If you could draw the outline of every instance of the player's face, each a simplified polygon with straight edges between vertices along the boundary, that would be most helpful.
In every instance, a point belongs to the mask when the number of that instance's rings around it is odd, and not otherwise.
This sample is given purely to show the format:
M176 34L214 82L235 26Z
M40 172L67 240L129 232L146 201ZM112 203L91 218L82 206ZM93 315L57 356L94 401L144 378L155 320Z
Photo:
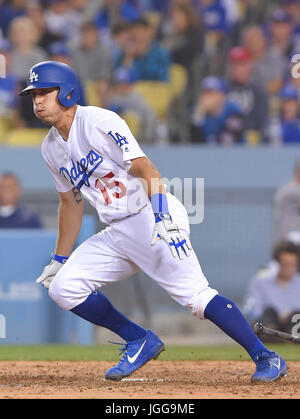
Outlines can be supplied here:
M35 89L31 91L31 95L33 100L33 109L36 116L40 119L46 124L50 125L54 125L58 118L61 113L62 107L59 103L58 98L57 99L59 88L46 88L44 89Z

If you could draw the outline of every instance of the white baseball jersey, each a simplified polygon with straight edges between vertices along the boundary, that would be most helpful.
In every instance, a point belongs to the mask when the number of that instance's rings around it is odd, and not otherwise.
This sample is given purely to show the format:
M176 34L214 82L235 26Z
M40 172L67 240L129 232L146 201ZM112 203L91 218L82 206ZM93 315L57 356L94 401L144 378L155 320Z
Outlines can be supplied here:
M63 139L55 128L52 128L42 144L42 154L51 172L58 192L66 192L76 186L97 210L102 221L111 225L93 236L76 248L66 263L57 273L49 288L49 294L63 309L70 310L85 300L88 295L108 283L126 278L141 269L157 282L161 286L179 303L191 309L194 314L202 318L207 303L217 294L216 290L211 289L202 271L195 252L191 250L191 255L181 260L173 257L167 245L161 240L151 247L152 234L155 222L152 208L141 181L129 174L132 159L145 156L124 120L113 112L96 107L78 107L70 131L68 141ZM182 204L171 194L167 194L168 204L173 220L178 226L184 238L189 235L189 224L187 212Z
M147 204L149 200L141 181L129 174L132 159L145 156L124 120L114 112L97 107L88 106L86 107L78 106L70 131L68 141L63 139L56 128L52 127L42 145L42 155L54 179L58 192L66 192L76 186L81 192L97 210L101 221L108 224L115 220L121 219L138 212Z

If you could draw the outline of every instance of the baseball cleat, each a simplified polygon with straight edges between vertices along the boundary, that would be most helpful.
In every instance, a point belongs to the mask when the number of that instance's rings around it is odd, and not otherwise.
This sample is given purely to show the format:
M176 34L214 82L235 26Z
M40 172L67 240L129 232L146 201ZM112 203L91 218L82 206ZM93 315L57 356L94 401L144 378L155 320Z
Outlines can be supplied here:
M280 355L274 352L262 352L258 354L255 361L256 365L256 370L255 374L253 374L251 378L251 382L255 383L262 382L272 382L278 379L287 375L287 366L283 358L280 357Z
M146 363L152 359L156 359L159 355L164 349L164 343L160 340L158 336L154 334L151 330L147 330L145 337L132 342L128 342L120 348L120 355L124 354L117 365L111 368L106 372L105 379L118 381L125 377L129 376L135 371L141 367Z

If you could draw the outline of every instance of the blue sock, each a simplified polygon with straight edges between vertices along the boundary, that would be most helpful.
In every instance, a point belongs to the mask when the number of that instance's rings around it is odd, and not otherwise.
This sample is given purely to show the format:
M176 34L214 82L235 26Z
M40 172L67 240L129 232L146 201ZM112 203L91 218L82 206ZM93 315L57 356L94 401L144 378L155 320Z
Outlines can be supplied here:
M114 332L127 342L136 340L142 338L146 335L146 330L130 320L115 308L104 294L98 291L97 292L91 293L85 301L74 308L71 311L80 317L96 325L104 327Z
M233 301L217 294L207 305L204 312L204 317L210 320L215 324L229 336L242 346L249 354L252 359L255 360L255 355L259 352L265 351L270 352L263 344L254 332L247 321Z

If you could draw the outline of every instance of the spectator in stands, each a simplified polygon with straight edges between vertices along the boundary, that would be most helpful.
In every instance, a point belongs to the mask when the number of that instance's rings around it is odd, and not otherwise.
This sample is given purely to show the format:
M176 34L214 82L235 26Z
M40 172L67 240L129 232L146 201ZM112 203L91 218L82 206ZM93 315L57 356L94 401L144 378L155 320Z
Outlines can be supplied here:
M17 79L21 88L26 85L26 76L29 68L38 62L44 61L48 59L47 55L41 47L37 46L38 38L38 33L32 20L25 16L15 18L10 25L9 36L12 44L11 61L11 72ZM18 101L16 113L15 127L43 127L42 123L33 115L31 99L28 98L23 101Z
M47 3L48 6L44 13L45 20L47 29L51 34L55 34L61 36L63 40L72 44L75 39L75 45L77 40L77 34L80 26L83 22L83 15L79 11L74 9L70 1L68 0L49 0Z
M64 42L54 42L54 43L50 45L49 49L50 57L51 60L61 62L70 66L73 67L71 52L67 46ZM87 105L85 97L85 92L80 78L79 76L77 77L80 97L78 104L82 106L86 106Z
M12 173L4 173L0 179L0 228L42 228L42 224L38 216L34 213L25 208L24 208L19 205L19 201L21 193L21 187L18 178Z
M112 40L111 45L111 51L113 66L115 67L120 60L127 45L129 44L131 36L131 31L130 26L128 23L124 22L118 22L118 23L111 27L111 33Z
M16 119L15 113L17 102L17 93L19 89L18 79L12 74L10 70L11 60L11 46L9 42L3 38L0 38L0 55L5 57L5 77L0 77L0 131L1 133L12 127Z
M214 76L207 76L202 83L202 93L198 99L192 114L191 129L191 142L219 143L225 146L243 142L243 130L244 126L242 114L237 104L227 99L227 86L223 80Z
M191 4L187 3L188 4L175 3L171 9L171 29L168 34L163 35L163 40L162 44L170 51L172 62L179 64L185 67L188 72L190 72L196 58L199 57L203 49L204 44L203 33L203 28L196 10Z
M262 28L259 26L254 25L244 29L242 36L242 42L244 47L249 50L252 56L253 66L251 77L252 82L258 85L270 95L277 95L281 88L286 65L286 61L279 51L276 49L272 49L268 48L267 41Z
M27 6L27 14L34 24L38 33L38 41L37 45L43 49L44 51L49 52L49 46L55 42L63 41L64 37L59 34L50 32L47 28L43 9L40 3L36 2L29 2Z
M226 32L228 28L226 9L220 0L199 0L199 10L203 20L206 31L215 31L217 30L222 32Z
M299 40L300 34L300 4L298 0L280 0L281 6L283 9L289 16L291 20L292 28L292 36L295 40Z
M273 246L286 237L290 232L300 230L300 159L296 162L292 178L286 183L277 189L274 199L273 214L272 239Z
M200 57L195 59L193 67L193 71L190 76L188 92L188 104L193 103L197 98L199 94L199 87L203 79L210 75L215 75L221 77L225 77L226 67L226 59L231 43L229 28L227 22L226 8L223 5L221 0L200 0L195 2L202 20L204 29L204 47Z
M272 13L271 17L270 32L271 38L269 46L270 49L274 49L280 53L282 57L286 59L290 59L291 53L296 52L297 46L296 41L291 38L292 28L292 24L290 16L283 10L277 9Z
M26 13L26 4L28 0L12 0L8 2L8 1L1 0L0 3L0 27L3 33L3 37L7 37L10 24L16 17L24 16Z
M253 66L252 56L246 48L237 46L231 49L228 56L228 73L229 95L229 99L238 104L244 116L245 132L247 141L256 143L260 141L265 130L265 126L269 111L268 108L269 107L267 97L261 87L251 81L251 77Z
M137 120L136 126L132 127L136 137L141 143L149 143L149 144L157 142L158 138L158 123L156 115L153 109L147 104L142 96L133 89L133 83L137 80L133 70L125 68L120 68L115 71L113 78L113 84L111 88L111 93L109 103L109 108L118 113L124 118L126 119L126 115L133 115Z
M117 67L127 67L133 69L136 74L138 80L147 80L167 82L169 81L169 69L171 62L170 54L168 50L161 46L158 42L154 40L154 32L152 27L146 19L140 19L131 24L131 35L117 64Z
M280 103L279 116L271 118L267 128L266 136L269 142L274 145L291 144L300 144L300 110L298 89L292 85L286 85L280 93Z
M273 274L268 271L264 274L260 272L251 279L245 299L244 308L244 313L250 322L261 321L264 325L272 328L290 333L293 325L292 318L295 313L300 313L300 286L299 263L299 248L294 244L288 241L283 241L278 243L274 251L273 257L278 263L278 269L277 273Z
M91 22L87 22L82 25L80 30L81 36L81 45L72 52L72 61L74 69L85 84L85 89L87 89L89 82L95 82L95 87L93 88L97 91L97 95L99 99L99 105L104 104L106 100L106 96L108 91L108 86L110 81L112 68L112 59L111 54L107 47L102 43L96 26Z
M25 16L16 18L12 21L9 32L9 37L13 47L12 54L11 71L21 82L25 80L28 69L35 64L42 61L47 60L47 56L43 49L37 46L38 38L38 32L32 20Z
M100 31L104 39L109 39L110 35L110 28L119 23L120 22L132 22L138 20L140 17L140 11L138 7L138 2L134 3L129 0L104 0L102 6L96 14L94 18L94 22L96 26Z

